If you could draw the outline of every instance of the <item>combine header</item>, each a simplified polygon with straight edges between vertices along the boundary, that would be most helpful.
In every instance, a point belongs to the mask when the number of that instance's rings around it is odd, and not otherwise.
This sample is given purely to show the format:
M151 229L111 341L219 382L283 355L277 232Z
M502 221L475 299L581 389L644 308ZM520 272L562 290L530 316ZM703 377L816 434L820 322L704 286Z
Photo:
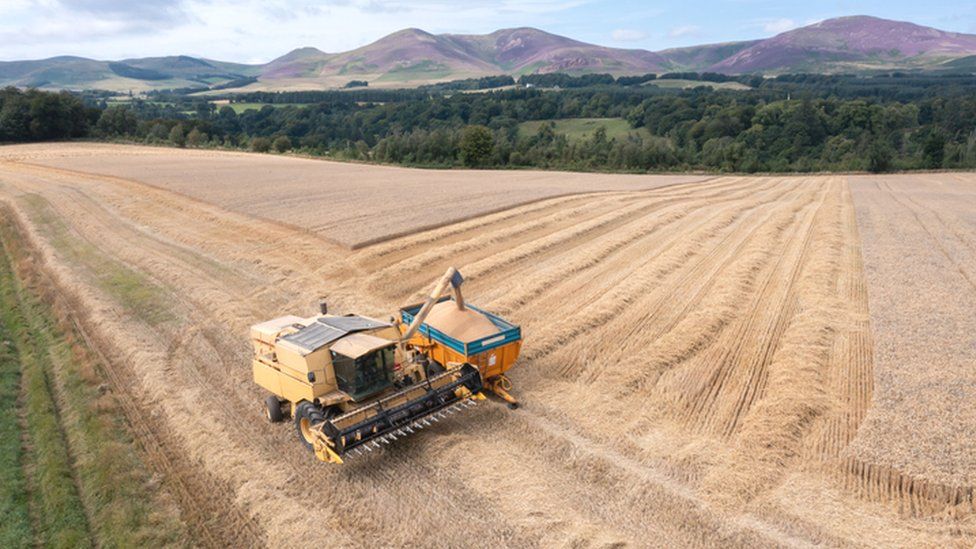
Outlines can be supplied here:
M323 303L321 314L310 318L286 316L255 325L250 329L254 356L252 365L255 382L272 394L265 401L267 419L279 423L287 414L293 418L300 441L321 460L341 464L344 458L368 452L421 429L485 398L481 392L487 387L514 406L516 401L506 392L511 386L504 374L517 357L521 340L521 329L493 315L465 305L459 289L463 279L453 267L440 280L426 302L401 309L401 318L389 323L358 315L331 316ZM455 300L442 294L452 286Z

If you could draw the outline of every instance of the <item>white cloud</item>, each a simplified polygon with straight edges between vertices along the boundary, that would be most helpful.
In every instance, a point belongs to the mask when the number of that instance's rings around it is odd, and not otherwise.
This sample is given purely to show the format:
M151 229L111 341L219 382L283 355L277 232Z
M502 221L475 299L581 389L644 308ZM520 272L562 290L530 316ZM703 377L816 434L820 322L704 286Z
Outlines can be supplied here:
M312 46L331 52L344 51L364 45L402 28L417 27L431 32L482 33L505 27L523 26L528 22L543 25L548 20L592 0L471 0L461 3L450 0L32 0L0 0L0 45L0 60L40 58L58 55L76 55L104 59L183 54L240 62L268 61L297 47Z
M5 44L0 56L7 58L42 57L52 55L76 53L71 49L88 44L103 44L107 41L132 39L165 31L190 22L188 15L184 10L184 0L150 0L139 2L130 2L126 0L4 0L3 16L0 20L0 43Z
M127 0L55 0L60 9L82 13L98 17L127 18L136 18L144 20L163 21L181 17L183 10L184 0L141 0L137 1ZM37 4L50 4L50 0L39 0Z
M617 29L612 31L611 36L614 41L623 42L638 41L647 37L646 33L637 30L629 29Z
M765 32L777 34L795 29L799 26L793 19L787 18L782 18L778 19L768 20L763 22L762 27Z
M673 38L681 38L697 36L702 30L700 26L694 25L686 25L684 26L680 26L670 29L668 33L668 37Z

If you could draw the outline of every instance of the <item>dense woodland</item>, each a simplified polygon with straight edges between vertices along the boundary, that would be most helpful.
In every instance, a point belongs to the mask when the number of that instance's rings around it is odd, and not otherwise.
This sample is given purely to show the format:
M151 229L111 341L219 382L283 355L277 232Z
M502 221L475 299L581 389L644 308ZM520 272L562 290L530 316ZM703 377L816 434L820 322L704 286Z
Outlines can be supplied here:
M788 75L770 79L692 73L615 79L607 75L534 75L521 78L518 87L509 76L474 79L409 90L380 90L364 87L341 91L258 93L224 97L232 101L269 104L240 114L232 108L179 92L156 92L147 99L111 104L104 93L72 94L6 89L0 92L0 142L17 142L85 137L198 147L221 147L283 152L291 150L337 158L423 166L522 167L626 171L712 170L746 172L976 168L976 77L969 75L884 75L875 77ZM611 138L601 129L575 141L555 131L554 124L543 124L531 134L518 129L523 121L621 117L633 128L628 135ZM644 84L661 77L717 82L733 81L752 86L752 90L664 89Z
M43 92L35 90L22 91L15 88L6 88L0 91L0 143L56 140L91 136L92 129L102 115L102 110L91 106L77 96L66 92L58 93Z

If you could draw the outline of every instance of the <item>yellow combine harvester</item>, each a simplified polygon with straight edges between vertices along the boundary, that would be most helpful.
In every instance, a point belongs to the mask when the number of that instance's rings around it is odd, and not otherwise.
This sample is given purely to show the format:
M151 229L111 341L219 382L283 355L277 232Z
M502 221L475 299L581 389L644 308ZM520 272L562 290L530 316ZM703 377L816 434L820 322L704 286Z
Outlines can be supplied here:
M323 461L341 463L346 456L370 451L437 421L484 398L481 392L486 386L514 406L516 402L507 391L511 386L504 374L517 358L521 341L520 328L490 314L465 305L459 288L463 280L453 267L440 280L426 302L401 309L401 318L388 322L357 315L329 315L323 304L321 314L310 318L284 316L251 327L254 381L272 394L265 400L267 419L279 423L287 414L293 418L301 442ZM448 287L453 287L454 299L442 297Z

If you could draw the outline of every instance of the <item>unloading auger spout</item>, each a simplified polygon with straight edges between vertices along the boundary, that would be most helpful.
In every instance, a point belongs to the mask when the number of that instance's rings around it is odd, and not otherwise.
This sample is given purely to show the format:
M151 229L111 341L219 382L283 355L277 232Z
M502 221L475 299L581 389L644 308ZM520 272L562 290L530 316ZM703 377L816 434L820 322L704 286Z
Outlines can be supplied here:
M456 307L461 311L465 310L464 300L460 288L463 282L463 278L460 273L456 268L450 267L436 284L433 290L401 337L401 344L410 340L427 318L430 312L433 307L443 295L449 284L453 289Z

